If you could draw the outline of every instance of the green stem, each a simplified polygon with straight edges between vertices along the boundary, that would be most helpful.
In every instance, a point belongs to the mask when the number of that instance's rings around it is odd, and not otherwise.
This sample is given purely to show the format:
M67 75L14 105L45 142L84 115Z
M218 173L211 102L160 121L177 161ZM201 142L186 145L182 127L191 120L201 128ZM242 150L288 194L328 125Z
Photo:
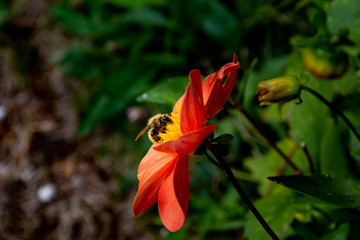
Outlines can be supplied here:
M242 113L248 120L256 129L267 141L270 146L284 159L286 163L290 165L293 169L299 173L303 173L302 172L291 160L288 156L284 154L282 150L278 147L277 146L270 138L256 123L252 116L245 111L244 109L240 108L239 109Z
M355 127L348 118L344 115L342 111L340 110L316 91L313 89L306 86L301 86L301 88L307 91L312 94L316 97L326 105L336 114L340 116L352 131L358 139L360 142L360 135Z
M301 141L300 146L303 150L305 154L309 164L310 173L315 173L315 170L313 162L311 156L305 143L306 142L302 142Z
M239 110L247 119L253 126L266 140L271 147L284 159L286 163L294 169L297 173L301 174L302 172L292 161L288 156L284 154L284 153L281 149L277 147L276 143L273 142L266 132L264 132L262 128L258 125L253 117L237 103L231 98L229 98L229 103L230 101L231 106Z
M264 229L273 240L280 240L258 211L255 207L242 188L238 182L230 168L225 161L214 149L210 148L210 150L217 160L219 164L220 164L233 185L249 209L254 215L257 219Z

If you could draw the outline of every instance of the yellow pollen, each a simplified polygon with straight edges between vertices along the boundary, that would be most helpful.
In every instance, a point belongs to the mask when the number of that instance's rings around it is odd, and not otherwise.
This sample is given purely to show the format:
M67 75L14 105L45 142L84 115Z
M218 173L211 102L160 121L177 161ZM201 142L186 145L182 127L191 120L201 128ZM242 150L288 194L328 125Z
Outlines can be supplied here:
M183 135L183 134L180 127L180 120L181 104L176 105L176 107L178 111L178 113L174 114L173 112L170 116L172 123L166 125L166 131L164 132L160 132L158 136L159 136L161 140L157 143L160 144L164 143L168 141L175 140L181 136Z

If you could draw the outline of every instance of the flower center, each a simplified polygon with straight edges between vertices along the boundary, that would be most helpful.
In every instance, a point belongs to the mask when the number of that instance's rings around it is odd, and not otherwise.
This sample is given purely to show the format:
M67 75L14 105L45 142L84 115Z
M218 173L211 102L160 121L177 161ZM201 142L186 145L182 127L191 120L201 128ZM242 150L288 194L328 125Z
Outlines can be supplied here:
M170 118L172 122L167 124L165 127L165 131L160 132L158 135L159 139L160 140L155 143L160 144L165 143L165 142L177 139L178 138L183 135L183 134L180 127L180 120L181 104L177 104L179 105L176 105L177 113L172 113L170 116Z

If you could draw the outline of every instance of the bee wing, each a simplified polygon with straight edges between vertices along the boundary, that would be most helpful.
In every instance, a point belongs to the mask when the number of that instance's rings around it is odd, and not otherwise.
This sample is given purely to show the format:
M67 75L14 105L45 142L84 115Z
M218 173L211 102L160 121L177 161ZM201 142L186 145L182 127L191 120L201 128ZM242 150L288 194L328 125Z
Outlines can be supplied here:
M148 129L151 125L152 124L148 124L137 136L135 139L135 141L137 141L139 137L143 135Z

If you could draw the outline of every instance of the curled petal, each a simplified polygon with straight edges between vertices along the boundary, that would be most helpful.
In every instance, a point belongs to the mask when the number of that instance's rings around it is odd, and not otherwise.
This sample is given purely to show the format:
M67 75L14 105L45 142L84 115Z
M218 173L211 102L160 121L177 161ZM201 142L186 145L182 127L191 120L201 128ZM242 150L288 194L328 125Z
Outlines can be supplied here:
M180 118L181 130L183 134L199 129L204 126L205 120L205 116L203 100L201 79L200 70L192 70L189 75L190 79L190 82L185 93L184 98L181 109Z
M234 53L234 58L232 63L228 63L223 66L220 70L206 78L203 83L203 92L205 108L206 117L211 118L215 116L223 106L230 94L235 82L237 69L241 67L237 64L236 65L237 57ZM226 81L222 84L221 83L222 79L228 74Z
M199 146L203 139L209 135L215 130L216 126L215 125L211 125L206 127L205 127L189 133L185 134L177 139L172 141L169 141L159 145L155 146L154 147L155 150L167 153L177 153L181 155L187 155L193 153L197 148Z
M214 77L208 81L204 82L203 87L209 91L204 91L204 97L205 105L205 109L206 117L210 119L214 114L214 113L219 111L223 104L221 104L222 102L222 90L221 81Z
M205 79L202 85L203 89L203 98L205 106L207 103L209 106L209 100L211 100L210 95L214 95L215 94L214 91L219 90L220 90L221 82L222 81L217 81L216 74L214 73L205 78Z
M235 69L235 67L229 72L228 77L226 81L223 85L222 87L223 87L225 101L229 96L234 85L236 78L237 72L237 68L240 68L240 65L237 65L237 57L238 58L236 54L234 54L233 60L233 64L236 64L237 66Z
M182 226L184 222L188 207L189 199L189 180L188 157L184 156L177 160L176 165L174 171L170 172L164 181L160 188L158 198L159 215L164 225L168 230L173 232L179 230Z
M233 63L237 64L238 56L234 53L233 59Z

